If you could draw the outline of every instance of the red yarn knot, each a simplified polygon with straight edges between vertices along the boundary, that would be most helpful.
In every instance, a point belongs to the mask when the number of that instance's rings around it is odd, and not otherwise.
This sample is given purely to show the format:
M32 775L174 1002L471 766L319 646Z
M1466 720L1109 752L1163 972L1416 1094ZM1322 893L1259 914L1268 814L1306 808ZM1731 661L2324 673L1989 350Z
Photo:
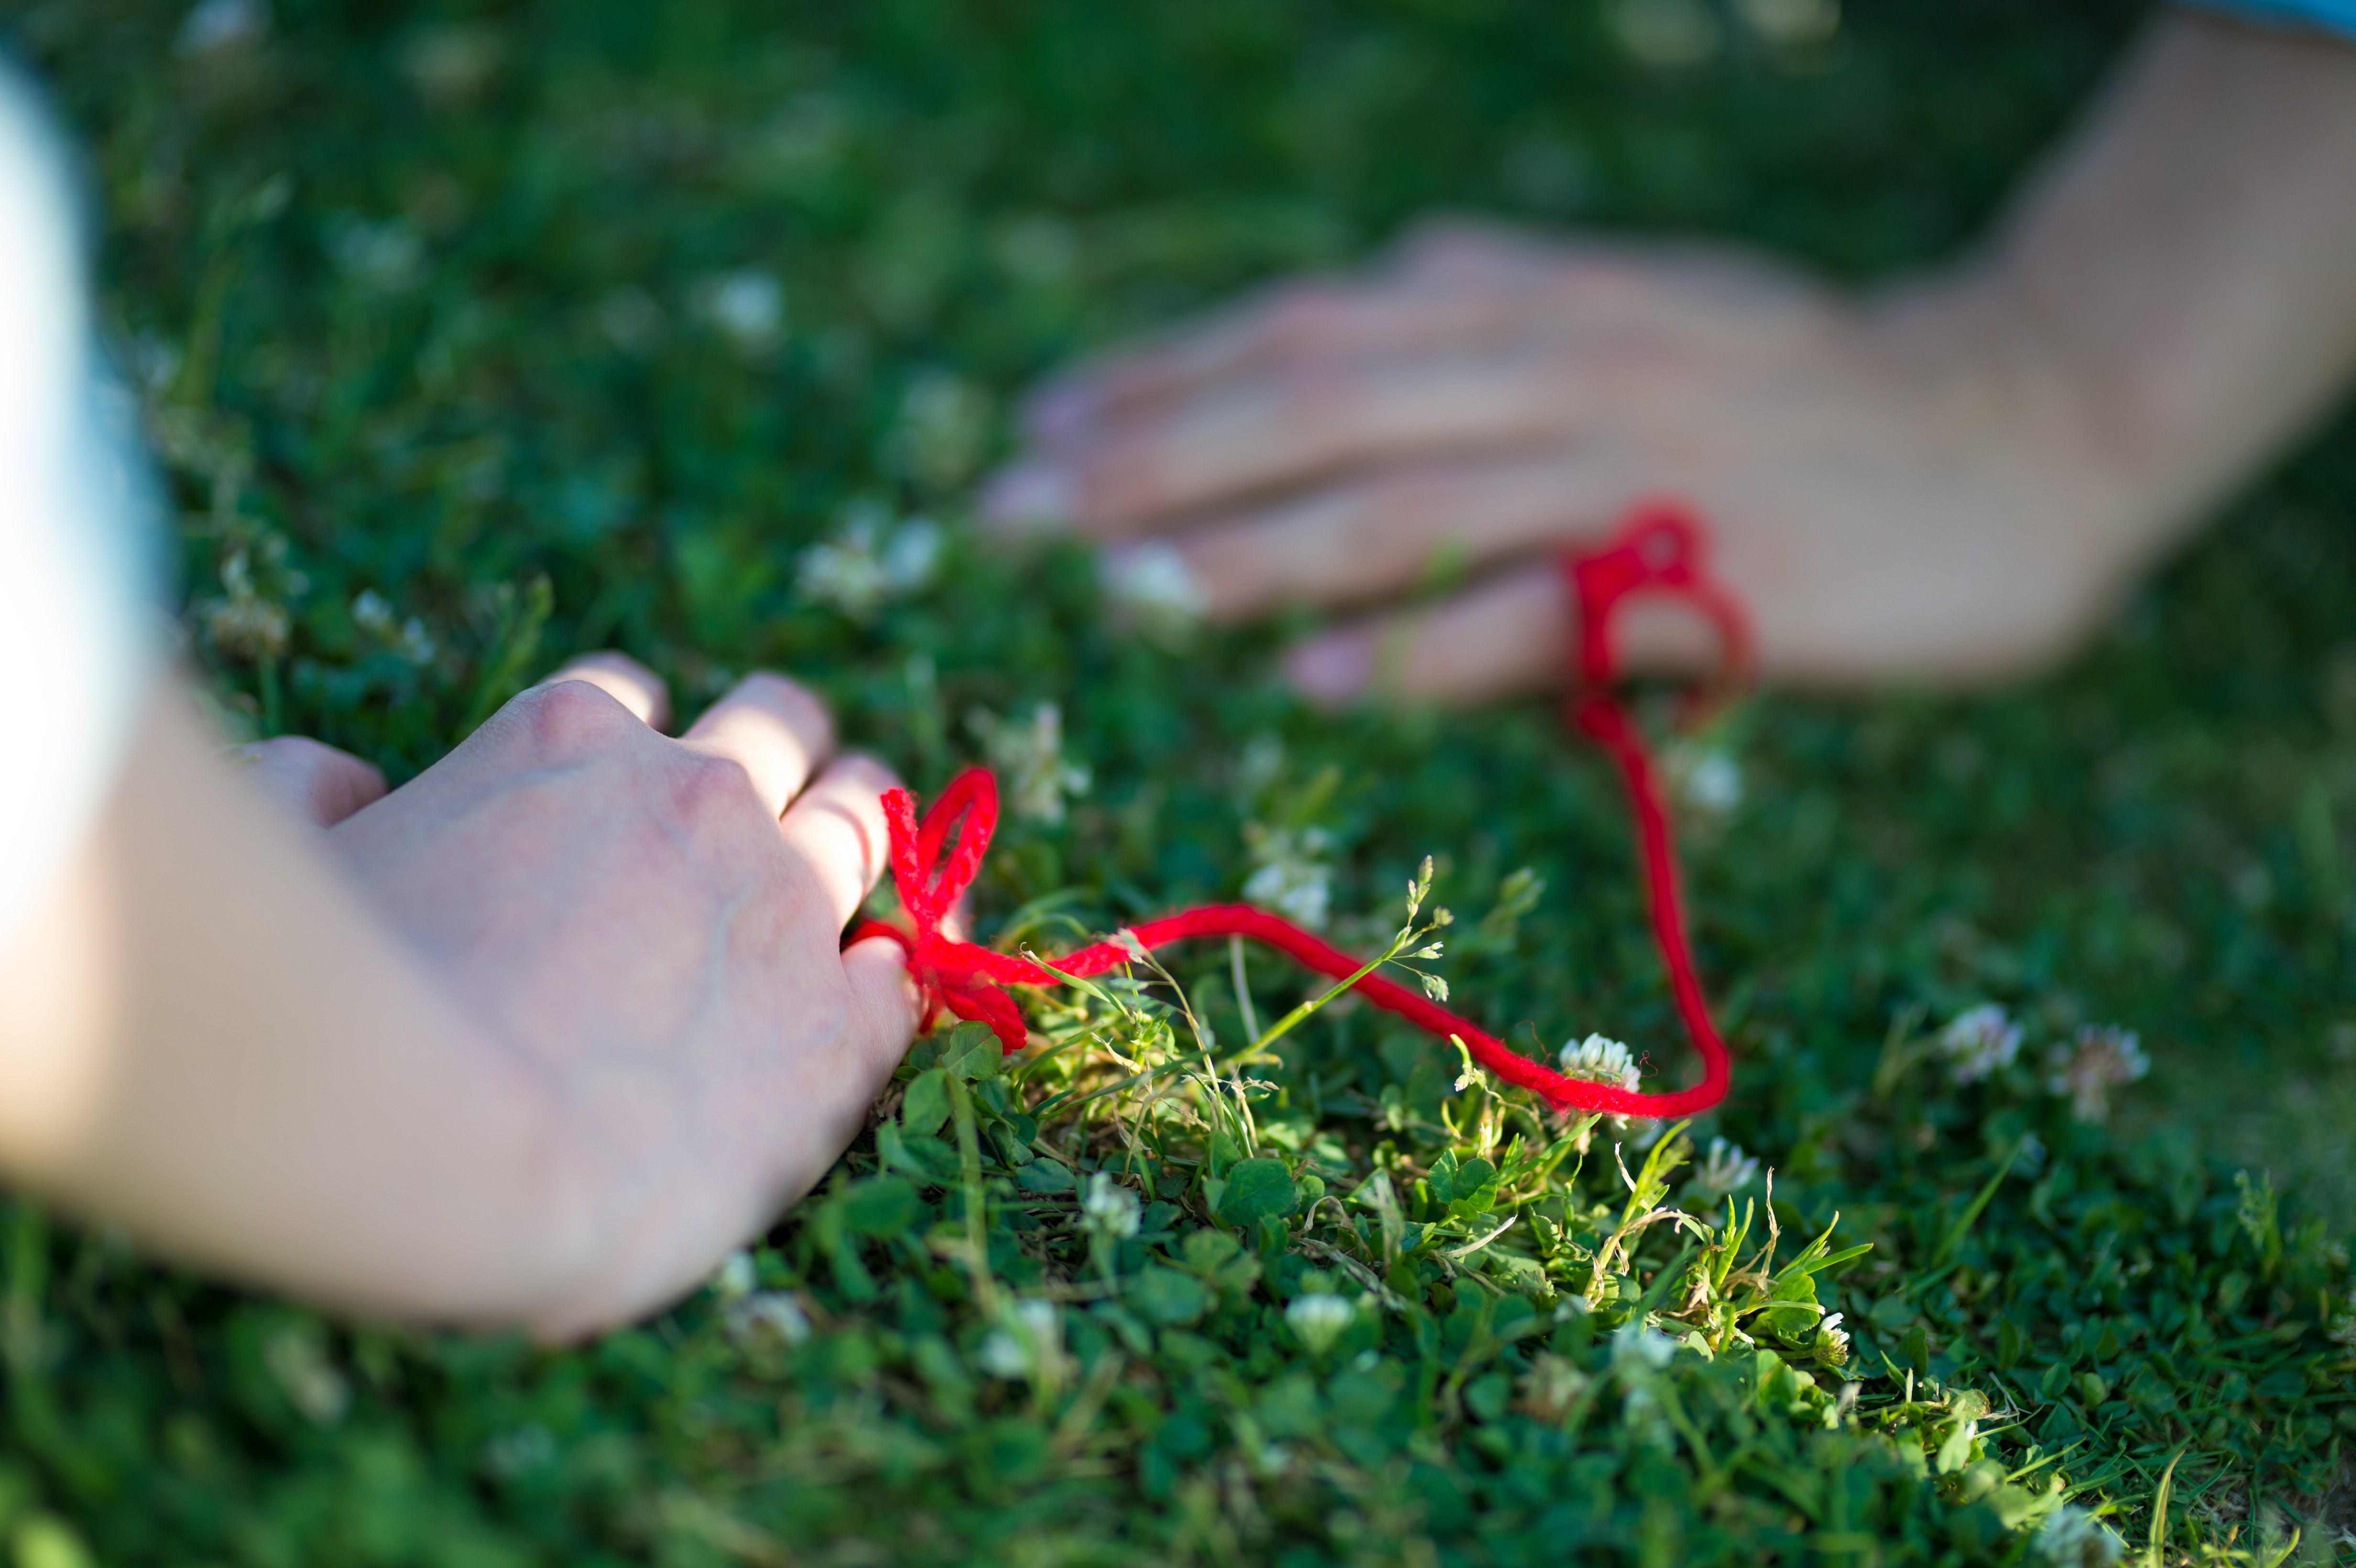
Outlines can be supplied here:
M1606 688L1616 672L1609 634L1611 614L1633 593L1655 592L1693 603L1713 620L1725 643L1730 678L1748 673L1750 643L1740 610L1704 571L1705 533L1697 520L1670 503L1652 503L1637 510L1616 537L1597 551L1565 556L1562 568L1579 610L1580 689L1572 700L1571 716L1619 764L1636 815L1655 936L1682 1016L1705 1069L1702 1082L1684 1091L1653 1095L1566 1075L1525 1057L1465 1019L1377 973L1356 979L1354 988L1369 1002L1443 1039L1457 1038L1484 1069L1563 1109L1661 1119L1692 1115L1722 1101L1730 1080L1727 1051L1709 1019L1685 938L1666 815L1642 738ZM1006 985L1047 985L1103 973L1133 961L1133 949L1123 941L1097 943L1056 960L1056 970L946 935L941 924L974 879L994 833L999 803L993 776L976 767L958 775L919 822L914 795L897 787L884 795L894 874L910 929L868 921L851 937L886 936L901 944L924 995L926 1029L945 1011L988 1025L1010 1054L1026 1043L1027 1029ZM1137 924L1124 935L1148 949L1187 937L1236 935L1268 943L1312 971L1341 981L1357 973L1358 961L1278 915L1248 905L1212 905Z
M884 935L902 944L925 1000L924 1028L930 1029L945 1009L962 1019L987 1023L1008 1054L1023 1049L1028 1031L1019 1008L1002 988L1005 984L1053 984L1057 976L1033 964L946 935L942 923L974 880L994 834L999 811L994 776L983 768L969 768L957 776L918 824L915 794L896 786L882 797L889 831L894 883L911 928L905 931L878 921L864 922L853 933L853 941Z

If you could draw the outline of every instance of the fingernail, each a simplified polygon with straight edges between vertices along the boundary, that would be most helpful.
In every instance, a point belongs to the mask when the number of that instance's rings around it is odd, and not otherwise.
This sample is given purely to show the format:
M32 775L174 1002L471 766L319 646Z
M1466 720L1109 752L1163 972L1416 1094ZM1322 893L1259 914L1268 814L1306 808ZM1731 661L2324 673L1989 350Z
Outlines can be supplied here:
M1306 698L1322 706L1338 706L1363 693L1373 673L1375 649L1372 638L1362 633L1337 633L1301 645L1286 655L1281 664L1288 680Z
M1057 464L1027 459L1001 470L984 484L979 501L980 517L985 524L1008 531L1067 529L1074 521L1076 489L1068 472Z

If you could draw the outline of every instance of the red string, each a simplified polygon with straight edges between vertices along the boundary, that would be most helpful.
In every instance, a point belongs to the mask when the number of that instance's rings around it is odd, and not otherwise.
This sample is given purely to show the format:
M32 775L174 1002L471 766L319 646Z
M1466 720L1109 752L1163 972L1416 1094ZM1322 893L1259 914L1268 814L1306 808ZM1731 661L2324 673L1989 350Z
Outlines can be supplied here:
M1517 1053L1474 1024L1379 974L1365 975L1354 987L1366 1000L1443 1039L1456 1036L1483 1068L1563 1109L1656 1118L1689 1115L1720 1103L1730 1083L1728 1051L1710 1019L1686 938L1671 829L1655 773L1641 733L1608 688L1618 668L1609 632L1612 616L1632 595L1649 593L1688 603L1710 617L1722 641L1729 681L1748 676L1751 654L1747 624L1737 603L1706 574L1706 532L1697 518L1673 504L1655 502L1636 508L1615 538L1593 552L1567 554L1560 564L1579 613L1578 686L1566 709L1570 721L1598 742L1619 768L1635 816L1640 859L1650 899L1655 939L1669 974L1677 1007L1704 1069L1701 1082L1679 1093L1643 1093L1566 1075ZM1025 1044L1028 1028L1005 986L1060 984L1059 976L1035 963L946 936L941 922L974 879L996 827L998 805L995 780L978 767L959 773L919 821L914 794L896 788L884 796L894 878L910 930L867 921L851 940L885 935L902 945L925 997L927 1029L945 1012L989 1025L1009 1054ZM1138 924L1129 933L1147 949L1194 936L1243 936L1267 943L1310 969L1338 982L1358 972L1360 962L1280 916L1250 905L1202 906ZM1127 945L1108 940L1055 959L1063 975L1088 977L1135 961Z

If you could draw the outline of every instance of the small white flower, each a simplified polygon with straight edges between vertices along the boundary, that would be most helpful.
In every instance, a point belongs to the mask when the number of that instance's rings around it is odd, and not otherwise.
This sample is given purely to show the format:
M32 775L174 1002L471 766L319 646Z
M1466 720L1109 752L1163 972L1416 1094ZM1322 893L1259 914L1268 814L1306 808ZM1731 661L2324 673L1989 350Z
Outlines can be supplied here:
M793 1294L781 1291L756 1291L728 1302L724 1327L731 1340L741 1346L749 1346L768 1336L788 1346L798 1346L809 1340L813 1329L806 1312Z
M1541 1350L1522 1381L1523 1403L1526 1411L1545 1421L1558 1420L1588 1388L1592 1379L1584 1370L1565 1358Z
M1134 1237L1140 1227L1141 1202L1132 1190L1118 1183L1105 1171L1093 1172L1082 1206L1082 1225L1087 1229L1113 1241Z
M1158 539L1105 551L1099 558L1099 575L1110 598L1146 624L1147 629L1168 635L1181 634L1197 623L1209 606L1207 597L1181 552L1171 543Z
M2022 1040L2022 1031L1999 1005L1983 1003L1958 1014L1936 1038L1935 1048L1949 1062L1951 1074L1956 1084L1966 1084L1986 1079L2015 1061Z
M404 221L397 218L375 221L347 213L329 221L323 240L330 259L340 271L358 283L385 293L400 292L414 285L423 276L425 255L423 239Z
M371 588L355 596L350 609L355 626L391 648L411 663L422 667L432 663L438 648L417 616L398 621L390 602Z
M1641 1377L1666 1367L1676 1352L1676 1341L1648 1324L1639 1320L1627 1323L1613 1333L1611 1353L1612 1369L1625 1377Z
M1642 1073L1627 1045L1593 1032L1583 1040L1564 1045L1559 1054L1561 1072L1566 1075L1633 1092L1638 1088Z
M1691 1189L1707 1203L1714 1204L1758 1179L1762 1162L1723 1137L1713 1137L1706 1157L1690 1179Z
M2081 1027L2070 1046L2056 1045L2049 1055L2049 1092L2070 1098L2073 1115L2082 1122L2099 1123L2108 1118L2110 1089L2143 1079L2151 1066L2136 1033L2107 1025Z
M723 1300L735 1300L751 1295L757 1285L757 1275L754 1261L748 1251L741 1248L729 1253L712 1278L712 1289Z
M887 468L936 490L948 490L970 477L982 453L989 432L990 404L980 389L949 372L934 368L918 374L908 387L882 454Z
M1340 1296L1319 1292L1305 1294L1294 1299L1286 1308L1286 1321L1295 1335L1313 1355L1323 1355L1353 1322L1355 1313L1354 1303Z
M255 585L252 566L245 550L237 550L224 563L220 573L226 596L204 602L200 611L205 633L217 649L229 657L252 662L276 657L285 651L292 631L291 616L285 607L262 594Z
M2327 1337L2334 1342L2356 1349L2356 1289L2351 1289L2344 1310L2331 1318L2327 1330Z
M1819 1323L1812 1349L1817 1360L1826 1365L1836 1367L1846 1365L1849 1359L1851 1342L1849 1333L1840 1327L1844 1315L1837 1312L1826 1316Z
M1321 859L1331 847L1330 837L1321 828L1312 827L1295 830L1248 823L1243 832L1257 867L1241 889L1246 900L1272 909L1312 931L1324 927L1330 912L1332 868Z
M2118 1536L2088 1511L2065 1502L2047 1517L2033 1542L2037 1556L2055 1568L2113 1568L2121 1561L2123 1543Z
M1725 819L1740 806L1744 797L1744 780L1740 763L1722 747L1687 741L1671 745L1663 761L1681 801L1689 808L1704 817Z
M310 1324L290 1324L272 1333L262 1349L265 1366L294 1408L316 1426L333 1426L340 1421L349 1405L349 1386L330 1358L319 1332Z
M1055 1302L1029 1299L1012 1303L1001 1311L1001 1327L991 1331L980 1348L979 1359L984 1370L992 1375L1012 1381L1054 1375L1062 1360L1061 1315Z
M928 587L937 573L942 541L940 528L924 517L896 522L883 504L868 498L850 506L834 538L807 548L797 560L796 589L804 600L830 606L856 621L867 621L884 604Z
M505 1479L544 1467L557 1457L557 1445L551 1432L538 1424L527 1424L494 1436L484 1449L484 1467L496 1476Z
M1091 771L1085 765L1069 760L1063 752L1060 708L1055 702L1035 703L1027 722L1001 718L977 708L967 720L980 740L992 767L998 772L1010 808L1017 817L1050 824L1061 823L1066 816L1066 797L1082 795L1091 784Z
M783 333L785 300L782 284L774 273L756 268L744 268L708 278L694 291L691 303L696 315L715 328L742 353L757 357L774 348Z
M270 21L268 9L258 0L204 0L187 14L175 38L175 50L183 58L194 59L257 44L268 34Z

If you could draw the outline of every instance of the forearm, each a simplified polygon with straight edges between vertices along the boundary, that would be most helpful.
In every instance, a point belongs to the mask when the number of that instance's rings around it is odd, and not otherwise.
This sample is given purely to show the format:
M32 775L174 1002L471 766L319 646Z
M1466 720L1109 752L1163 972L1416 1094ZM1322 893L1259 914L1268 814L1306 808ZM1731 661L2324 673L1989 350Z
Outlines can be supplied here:
M2181 10L2158 19L2081 131L2028 189L2002 227L1985 272L2028 349L2075 387L2079 419L2105 457L2135 478L2147 498L2130 551L2145 559L2168 545L2206 507L2326 411L2356 365L2356 46L2321 35L2263 29Z
M10 1176L81 1212L120 1221L157 1249L203 1265L367 1311L434 1317L511 1318L530 1311L555 1283L565 1239L545 1233L560 1208L541 1099L522 1065L485 1044L409 955L383 933L318 844L270 816L213 757L210 741L177 693L156 695L101 826L45 915L0 958L0 1161Z

